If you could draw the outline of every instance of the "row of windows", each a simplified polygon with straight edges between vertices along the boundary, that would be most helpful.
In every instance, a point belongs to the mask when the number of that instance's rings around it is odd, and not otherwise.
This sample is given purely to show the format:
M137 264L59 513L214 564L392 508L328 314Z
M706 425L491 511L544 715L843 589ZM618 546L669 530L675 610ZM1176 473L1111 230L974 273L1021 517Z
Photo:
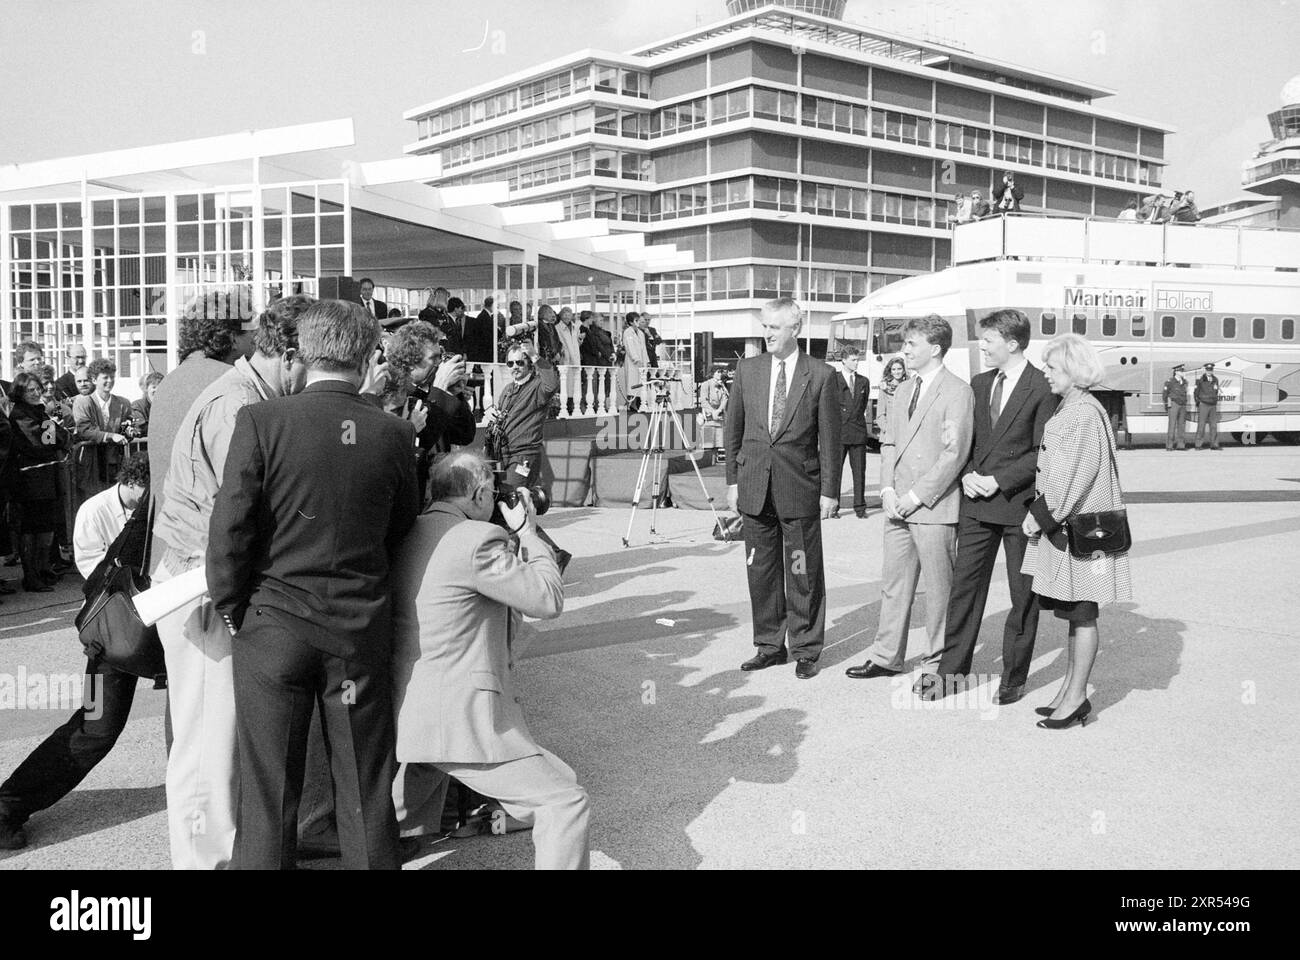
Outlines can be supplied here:
M1099 318L1101 337L1117 337L1120 323L1118 316L1107 314ZM1090 318L1085 314L1075 313L1070 318L1070 332L1084 336L1089 334ZM1160 319L1160 334L1163 339L1174 339L1177 335L1177 316L1163 315ZM1045 336L1055 336L1058 331L1058 315L1052 312L1044 312L1041 316L1041 333ZM1146 317L1138 315L1128 319L1129 333L1134 338L1145 339L1147 335ZM1252 340L1267 340L1269 323L1266 318L1253 318L1250 324ZM1192 321L1192 337L1198 339L1207 338L1208 320L1205 316L1193 316ZM1221 324L1222 339L1237 339L1238 318L1224 317ZM1283 318L1280 324L1280 339L1285 340L1295 340L1295 319ZM1094 331L1098 325L1097 318L1091 318Z
M588 64L558 72L516 88L473 100L417 120L417 132L420 139L436 136L565 97L589 89L599 92L645 99L649 97L649 79L647 74L603 64Z
M694 298L698 300L755 299L771 300L780 297L797 297L824 302L853 303L901 277L855 271L830 270L756 264L713 268L659 275L653 278L653 282L670 282L693 281Z
M1152 186L1161 185L1161 166L1129 157L1049 142L1031 137L1001 133L969 124L945 122L899 111L868 107L803 93L801 110L797 94L760 87L747 87L678 104L651 115L650 137L668 136L750 116L858 135L1038 166Z
M590 175L640 181L649 179L651 171L649 158L642 154L603 148L579 150L522 163L505 169L492 172L490 180L507 180L512 191L529 189L551 183Z

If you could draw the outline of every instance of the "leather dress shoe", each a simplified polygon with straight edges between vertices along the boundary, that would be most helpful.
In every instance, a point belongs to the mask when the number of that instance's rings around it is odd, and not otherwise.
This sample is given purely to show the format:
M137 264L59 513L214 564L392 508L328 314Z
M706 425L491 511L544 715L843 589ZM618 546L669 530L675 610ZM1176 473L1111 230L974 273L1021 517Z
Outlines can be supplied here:
M1009 687L1000 686L993 697L993 703L999 705L1010 705L1016 703L1024 697L1025 693L1024 686Z
M796 676L798 679L805 680L815 678L820 672L820 668L816 660L808 659L801 659L797 661Z
M0 595L13 595L18 591L12 586L12 582L7 580L0 580Z
M755 672L788 663L788 653L784 647L778 651L771 653L764 653L760 652L755 656L742 664L740 669L745 672Z
M882 677L890 677L899 675L901 671L884 668L873 662L869 661L863 665L856 667L851 667L846 670L846 675L853 679L872 679Z

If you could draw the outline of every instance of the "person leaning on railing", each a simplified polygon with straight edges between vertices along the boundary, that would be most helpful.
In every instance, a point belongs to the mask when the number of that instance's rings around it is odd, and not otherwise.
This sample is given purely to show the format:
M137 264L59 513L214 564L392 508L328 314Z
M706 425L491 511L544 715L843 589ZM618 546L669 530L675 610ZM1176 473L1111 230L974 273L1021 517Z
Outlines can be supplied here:
M34 374L19 372L10 387L8 396L12 405L9 417L11 440L12 502L19 514L19 553L23 567L23 588L29 592L50 592L60 576L51 570L51 550L59 509L57 474L63 456L70 446L69 435L46 410L40 381Z

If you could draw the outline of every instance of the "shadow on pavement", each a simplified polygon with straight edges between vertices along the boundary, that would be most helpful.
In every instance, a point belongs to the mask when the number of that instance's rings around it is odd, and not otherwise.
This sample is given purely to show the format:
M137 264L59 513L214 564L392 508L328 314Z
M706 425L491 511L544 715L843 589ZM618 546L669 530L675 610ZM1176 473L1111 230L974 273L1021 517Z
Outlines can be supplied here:
M24 827L29 839L29 847L21 853L68 841L87 834L97 833L166 810L165 786L157 785L152 787L109 789L75 790L49 809L34 814Z

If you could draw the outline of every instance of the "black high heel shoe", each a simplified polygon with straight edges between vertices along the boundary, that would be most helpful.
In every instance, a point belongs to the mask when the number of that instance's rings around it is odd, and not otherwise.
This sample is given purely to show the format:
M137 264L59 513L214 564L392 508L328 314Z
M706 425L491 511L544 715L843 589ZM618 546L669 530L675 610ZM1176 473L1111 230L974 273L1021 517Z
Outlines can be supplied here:
M1057 720L1049 717L1036 723L1039 728L1054 730L1066 729L1077 721L1081 727L1085 725L1091 712L1092 706L1089 699L1085 699L1075 711L1067 717Z

